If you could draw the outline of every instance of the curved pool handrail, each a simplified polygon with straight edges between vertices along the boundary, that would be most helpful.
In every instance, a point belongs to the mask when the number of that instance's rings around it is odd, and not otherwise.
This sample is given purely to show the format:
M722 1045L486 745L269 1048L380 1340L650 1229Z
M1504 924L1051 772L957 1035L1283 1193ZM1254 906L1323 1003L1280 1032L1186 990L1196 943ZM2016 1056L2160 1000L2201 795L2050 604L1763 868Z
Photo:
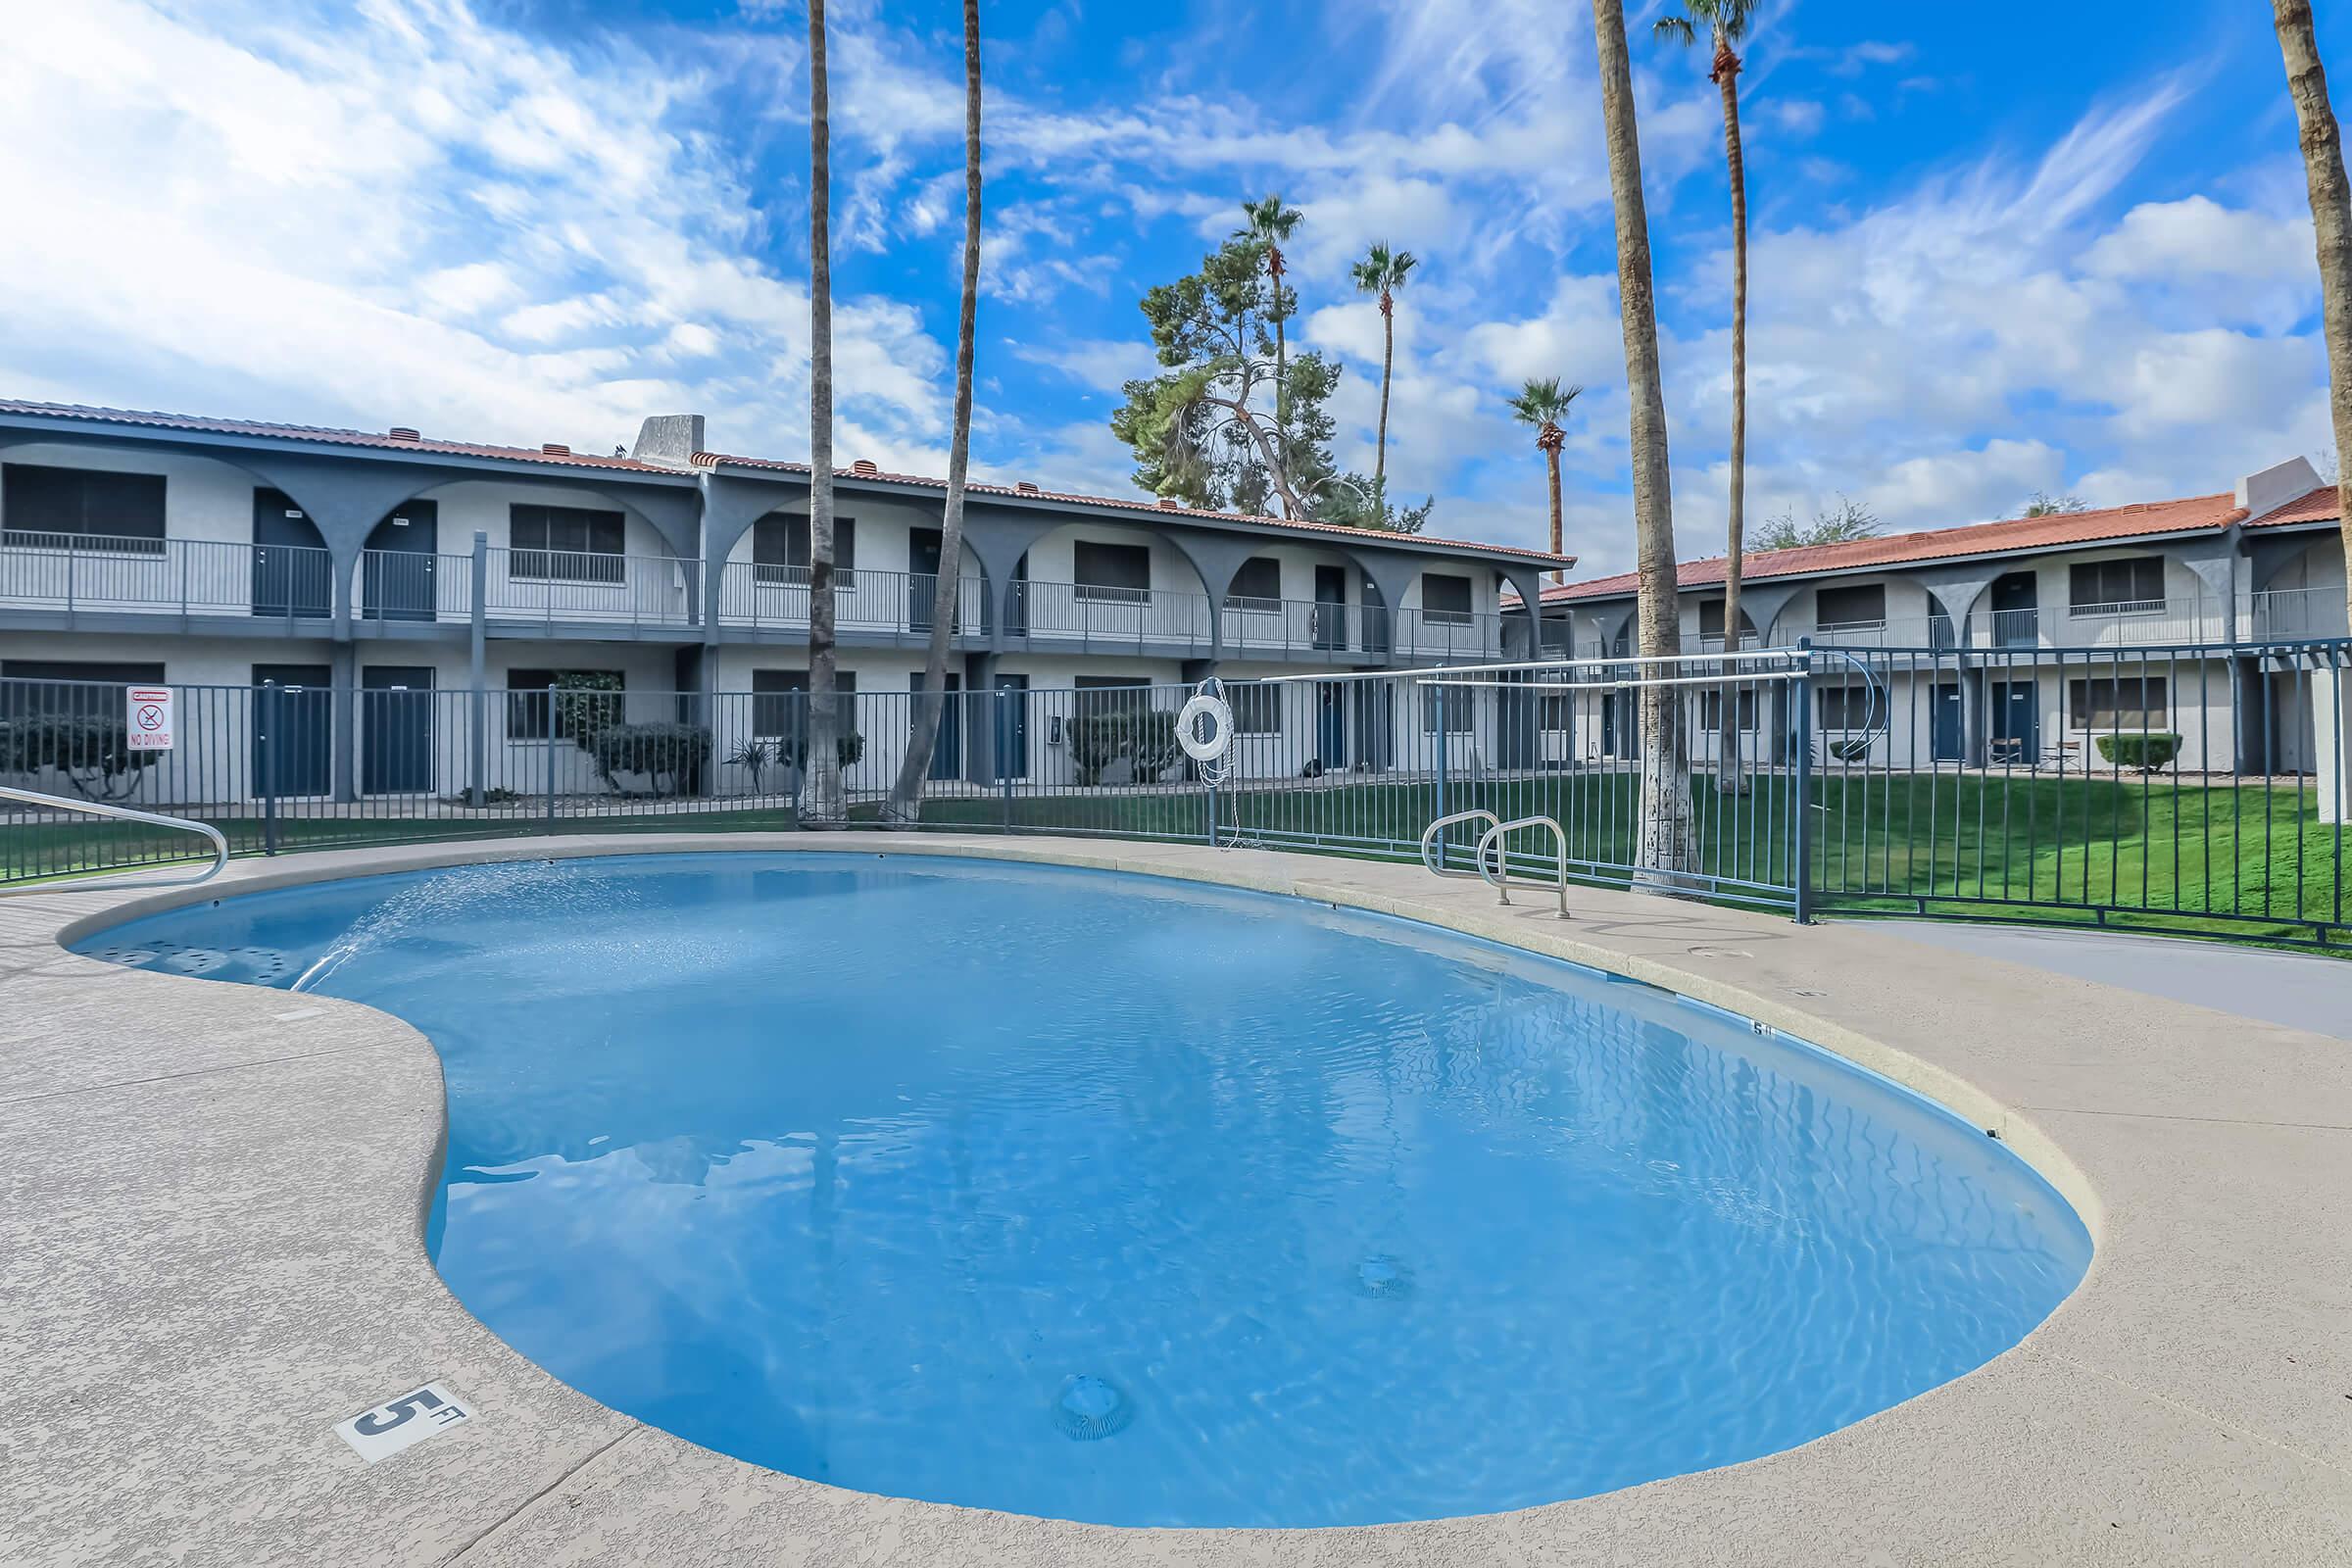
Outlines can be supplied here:
M1569 858L1567 835L1555 818L1544 815L1532 815L1505 822L1497 822L1483 835L1477 847L1475 861L1476 875L1497 890L1500 904L1508 906L1510 880L1504 858L1504 840L1511 831L1540 827L1547 828L1554 838L1557 850L1557 874L1558 919L1570 918L1567 902ZM1496 876L1489 877L1487 870L1487 851L1494 846ZM1521 886L1542 887L1544 883L1522 882Z
M225 838L215 826L196 820L0 785L0 800L15 801L48 808L79 812L198 833L211 841L213 862L196 875L130 881L107 881L93 885L110 892L193 886L210 880L225 867L229 854ZM19 894L79 890L82 884L61 884L53 879L0 887L0 897Z
M1440 816L1431 821L1421 834L1420 851L1423 866L1433 875L1455 878L1483 877L1483 870L1465 871L1446 869L1443 863L1443 852L1436 843L1446 828L1457 823L1482 819L1491 826L1499 820L1494 812L1480 808Z

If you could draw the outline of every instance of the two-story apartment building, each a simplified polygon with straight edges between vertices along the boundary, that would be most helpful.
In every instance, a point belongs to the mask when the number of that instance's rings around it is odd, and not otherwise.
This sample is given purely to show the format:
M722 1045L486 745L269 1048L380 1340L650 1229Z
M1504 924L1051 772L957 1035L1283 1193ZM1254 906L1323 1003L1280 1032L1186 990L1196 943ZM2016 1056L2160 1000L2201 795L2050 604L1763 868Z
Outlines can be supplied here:
M549 704L526 695L583 673L618 686L628 718L691 718L758 732L807 682L809 472L806 465L710 451L701 416L650 417L631 446L608 455L430 439L410 427L368 432L0 401L0 678L21 708L35 681L164 682L192 689L184 727L250 725L252 705L196 700L274 682L302 720L282 725L273 793L333 799L452 793L548 777ZM961 560L941 561L942 482L856 463L837 475L837 620L843 687L859 695L919 690L939 570L959 579L951 682L961 692L1038 692L1461 662L1526 653L1526 619L1500 613L1505 593L1528 597L1563 559L1526 550L1055 492L1031 484L969 486ZM1019 722L1001 737L952 716L933 771L945 779L1059 781L1065 698L1012 705ZM1291 757L1328 751L1333 767L1383 748L1371 727L1410 717L1323 700L1303 687L1267 687L1240 705L1252 740L1287 731ZM257 787L239 735L196 737L221 763L217 777L172 785L176 798L249 799ZM895 767L904 703L867 722L864 777L885 782ZM466 707L426 693L521 693Z
M1855 736L1852 760L1902 765L2100 767L2097 735L2143 727L2181 735L2180 767L2189 771L2328 774L2343 749L2333 738L2340 702L2329 658L2294 651L2294 643L2345 637L2345 571L2334 490L2299 458L2241 479L2230 492L1753 554L1743 562L1740 647L1834 647L1870 652L1866 663L1886 683L1883 711L1864 689L1819 691L1812 725L1825 744ZM1631 652L1637 581L1633 573L1544 589L1543 646L1598 658ZM1606 697L1546 705L1546 752L1589 761L1631 752L1635 727ZM1725 561L1713 557L1678 567L1684 649L1722 651ZM1783 704L1738 704L1746 757L1777 758L1790 729ZM1726 713L1706 702L1691 705L1696 756L1718 756Z

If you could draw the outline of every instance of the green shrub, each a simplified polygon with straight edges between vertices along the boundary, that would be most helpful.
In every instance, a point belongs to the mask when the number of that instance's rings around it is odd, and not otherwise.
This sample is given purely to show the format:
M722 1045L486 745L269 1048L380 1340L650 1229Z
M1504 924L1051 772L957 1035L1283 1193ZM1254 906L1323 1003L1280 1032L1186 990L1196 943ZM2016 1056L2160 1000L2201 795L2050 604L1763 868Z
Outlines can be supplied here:
M846 769L855 765L862 760L865 744L862 734L853 729L840 734L837 739L836 750L839 765ZM792 742L793 766L806 770L808 747L806 733L802 731ZM779 742L779 755L783 745Z
M51 767L64 772L76 792L91 800L123 800L135 792L141 773L167 754L161 751L132 750L128 745L124 721L92 715L43 715L0 722L0 771L27 774Z
M1103 770L1127 752L1128 744L1128 714L1121 710L1111 709L1075 717L1066 724L1067 741L1077 783L1085 787L1099 784Z
M1136 783L1158 782L1182 754L1178 738L1174 710L1148 709L1131 712L1129 751Z
M616 724L598 730L585 744L605 784L617 791L621 790L616 775L630 772L647 777L649 794L658 797L699 793L711 752L711 733L703 726L663 721L635 724Z
M565 671L555 674L551 688L558 735L591 751L595 735L624 722L624 697L621 675L607 671Z
M2131 767L2145 773L2154 773L2170 765L2179 756L2183 737L2176 733L2151 732L2100 735L2095 738L2096 749L2104 760L2119 767Z

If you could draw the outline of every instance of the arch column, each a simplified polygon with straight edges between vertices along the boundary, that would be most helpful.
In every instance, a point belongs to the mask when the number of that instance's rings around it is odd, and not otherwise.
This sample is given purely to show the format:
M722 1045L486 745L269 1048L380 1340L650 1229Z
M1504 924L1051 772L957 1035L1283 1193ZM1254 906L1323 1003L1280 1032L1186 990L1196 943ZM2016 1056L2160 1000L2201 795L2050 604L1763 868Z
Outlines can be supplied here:
M1209 631L1209 658L1212 662L1225 659L1222 612L1224 601L1242 564L1263 550L1265 542L1213 535L1195 537L1156 528L1152 530L1192 565L1200 577L1207 599Z
M1039 539L1062 524L1061 520L1027 513L1008 513L993 508L975 510L967 499L962 544L980 566L994 612L988 629L990 653L1000 655L1006 650L1016 586L1014 567Z

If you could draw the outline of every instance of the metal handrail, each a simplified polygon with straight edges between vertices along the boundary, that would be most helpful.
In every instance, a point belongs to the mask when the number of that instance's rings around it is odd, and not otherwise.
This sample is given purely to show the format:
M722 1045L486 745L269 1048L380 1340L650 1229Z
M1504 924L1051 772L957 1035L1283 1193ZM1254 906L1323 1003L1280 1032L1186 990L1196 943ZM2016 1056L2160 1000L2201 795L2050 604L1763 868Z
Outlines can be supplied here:
M1446 827L1461 822L1482 819L1492 827L1499 821L1495 814L1482 808L1442 815L1429 823L1421 836L1421 857L1424 867L1434 875L1466 879L1474 875L1483 877L1483 871L1456 871L1444 868L1442 849L1433 857L1437 840Z
M1509 906L1508 890L1511 885L1504 859L1505 849L1501 841L1512 831L1541 826L1548 829L1554 837L1558 850L1557 866L1558 919L1570 918L1567 903L1569 857L1567 835L1556 819L1544 815L1532 815L1505 822L1498 822L1483 835L1476 849L1475 873L1498 892L1500 905ZM1494 846L1496 874L1489 877L1487 870L1487 853L1490 845ZM1542 883L1522 882L1521 886L1540 887Z
M199 833L212 841L213 863L197 875L129 882L109 881L103 884L106 892L193 886L209 881L225 867L230 853L224 836L214 826L200 821L0 785L0 798L47 808L81 812ZM61 891L55 883L46 881L0 888L0 897L16 894Z

